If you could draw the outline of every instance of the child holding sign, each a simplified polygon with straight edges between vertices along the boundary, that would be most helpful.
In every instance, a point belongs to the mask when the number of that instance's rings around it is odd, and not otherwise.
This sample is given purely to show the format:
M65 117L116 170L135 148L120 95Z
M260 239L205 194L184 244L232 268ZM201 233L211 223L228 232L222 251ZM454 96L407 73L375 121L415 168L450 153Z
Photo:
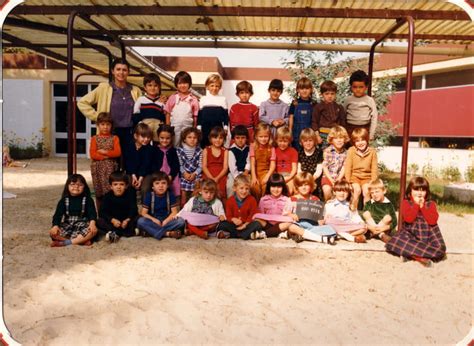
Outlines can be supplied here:
M296 222L297 228L289 228L288 234L290 238L297 242L300 242L305 239L314 241L328 243L335 246L336 232L329 226L319 226L318 221L323 219L324 204L317 197L311 194L315 187L314 176L307 172L302 172L294 177L295 190L298 192L288 200L284 210L284 215L288 215Z

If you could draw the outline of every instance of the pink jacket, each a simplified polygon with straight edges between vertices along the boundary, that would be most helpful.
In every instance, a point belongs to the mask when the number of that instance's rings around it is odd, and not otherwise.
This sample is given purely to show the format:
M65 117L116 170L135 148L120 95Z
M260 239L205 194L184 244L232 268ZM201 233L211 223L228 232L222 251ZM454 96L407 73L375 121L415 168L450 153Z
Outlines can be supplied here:
M282 195L280 197L276 198L270 195L264 195L260 200L259 205L259 209L261 213L268 214L282 215L283 213L284 208L286 204L289 199L290 198Z

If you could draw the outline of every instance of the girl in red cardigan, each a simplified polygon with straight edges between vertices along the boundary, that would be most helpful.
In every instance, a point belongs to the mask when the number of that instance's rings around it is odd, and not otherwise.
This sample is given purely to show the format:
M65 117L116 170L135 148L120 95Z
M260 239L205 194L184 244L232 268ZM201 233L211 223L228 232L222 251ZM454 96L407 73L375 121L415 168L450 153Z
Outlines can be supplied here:
M415 260L426 266L431 266L433 261L438 261L444 258L446 253L446 247L441 233L437 223L439 215L437 211L435 202L430 199L429 181L422 177L414 177L410 181L406 191L406 198L402 203L401 207L403 222L402 228L386 245L387 251L400 256L405 260Z
M261 231L262 227L260 223L252 220L253 215L258 213L257 201L250 193L251 182L248 176L241 174L235 178L233 186L234 193L226 202L226 218L227 220L220 223L217 228L217 238L235 238L250 239L252 233Z

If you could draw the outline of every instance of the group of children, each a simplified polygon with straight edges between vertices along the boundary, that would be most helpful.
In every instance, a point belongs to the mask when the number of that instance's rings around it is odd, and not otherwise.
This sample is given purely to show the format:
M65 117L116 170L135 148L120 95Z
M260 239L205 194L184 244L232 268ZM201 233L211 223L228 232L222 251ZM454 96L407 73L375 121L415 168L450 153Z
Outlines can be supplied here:
M378 176L376 151L369 146L377 124L377 111L373 99L366 95L368 76L362 71L356 71L350 78L352 94L341 106L335 102L336 84L329 80L320 86L322 103L313 103L311 80L303 76L297 83L298 98L289 106L280 99L284 84L279 80L271 80L269 87L269 98L259 108L248 101L253 93L252 86L247 80L237 84L236 93L240 101L228 110L225 98L219 95L223 80L217 75L210 75L206 82L208 94L199 101L190 91L192 83L189 73L179 72L174 79L177 91L164 105L160 100L160 81L157 75L146 75L144 82L146 94L136 101L134 143L123 149L112 132L112 120L108 113L100 113L97 122L98 134L91 139L91 170L96 197L98 217L84 177L77 175L69 177L54 217L50 234L53 239L52 246L89 243L99 230L110 242L115 242L122 236L145 235L160 239L164 237L179 238L184 235L196 235L200 237L259 239L270 237L292 238L296 241L309 240L334 244L337 238L364 243L368 237L376 237L385 242L388 251L427 264L444 257L445 246L437 224L436 206L429 198L429 184L424 178L413 179L408 186L406 203L402 205L403 225L401 231L395 234L397 220L394 207L385 196L386 189ZM122 155L124 171L119 169L118 159ZM137 207L137 194L141 201L140 212ZM361 196L363 200L361 211L357 210Z

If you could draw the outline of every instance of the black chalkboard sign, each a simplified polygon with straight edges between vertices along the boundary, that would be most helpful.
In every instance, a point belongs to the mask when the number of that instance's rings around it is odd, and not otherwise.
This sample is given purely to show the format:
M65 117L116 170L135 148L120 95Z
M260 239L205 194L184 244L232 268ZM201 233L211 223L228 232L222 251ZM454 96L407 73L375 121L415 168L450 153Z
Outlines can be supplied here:
M298 199L296 202L296 213L300 220L305 220L310 221L316 224L318 220L323 220L323 215L324 203L320 201L314 200L310 200Z

